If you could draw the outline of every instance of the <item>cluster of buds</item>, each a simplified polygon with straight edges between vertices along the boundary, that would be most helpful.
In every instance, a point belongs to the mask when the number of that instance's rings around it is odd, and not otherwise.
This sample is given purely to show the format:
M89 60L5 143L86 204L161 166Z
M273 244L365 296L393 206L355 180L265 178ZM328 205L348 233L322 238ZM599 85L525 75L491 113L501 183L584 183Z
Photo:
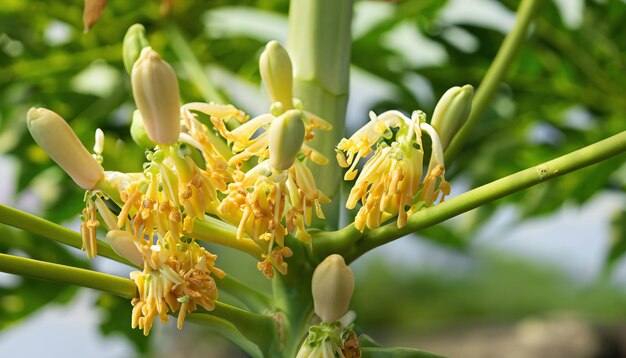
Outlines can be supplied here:
M354 313L347 310L355 287L354 274L346 264L342 256L334 254L327 257L315 270L312 279L312 292L315 312L322 322L309 328L308 334L297 354L297 358L334 357L355 358L360 357L360 351L356 335L352 328L352 323L355 318Z
M285 236L290 234L306 244L312 240L306 228L312 224L313 215L324 218L321 205L330 201L317 187L307 161L325 165L329 160L306 144L313 139L317 130L330 130L331 126L322 119L304 110L299 102L292 97L292 69L288 54L278 43L270 42L261 56L261 73L272 103L268 113L252 118L232 105L194 102L181 105L177 79L173 69L149 44L143 26L135 25L129 29L123 43L124 64L131 77L132 90L137 108L132 117L131 135L137 144L147 149L143 170L135 173L105 172L101 166L104 136L98 129L93 155L89 153L63 118L46 109L32 109L28 114L28 127L35 140L86 192L82 227L83 246L89 258L96 257L98 244L96 230L102 221L107 231L106 240L118 254L143 270L130 273L138 288L138 297L133 300L133 327L138 327L148 334L156 317L165 323L170 313L177 313L180 329L188 312L193 312L199 306L212 311L219 296L214 278L222 278L225 273L214 266L216 256L203 249L194 239L194 224L210 215L230 224L236 232L234 240L249 240L262 254L257 268L270 279L276 272L287 274L287 260L293 253L285 243ZM119 205L119 212L110 210L111 203Z
M377 228L387 220L397 216L397 227L403 227L407 222L408 216L420 208L429 206L438 200L442 201L450 192L450 185L445 179L444 150L469 114L473 90L470 85L449 89L437 105L431 124L426 123L426 115L420 111L414 111L410 118L397 111L390 111L377 115L370 111L370 121L349 138L344 138L337 146L337 161L343 167L348 168L344 177L345 181L357 178L359 160L373 154L367 161L350 192L346 207L353 210L360 201L361 205L355 219L355 227L360 230ZM424 152L422 138L422 133L426 133L430 138L432 144L429 164L424 176L423 170Z

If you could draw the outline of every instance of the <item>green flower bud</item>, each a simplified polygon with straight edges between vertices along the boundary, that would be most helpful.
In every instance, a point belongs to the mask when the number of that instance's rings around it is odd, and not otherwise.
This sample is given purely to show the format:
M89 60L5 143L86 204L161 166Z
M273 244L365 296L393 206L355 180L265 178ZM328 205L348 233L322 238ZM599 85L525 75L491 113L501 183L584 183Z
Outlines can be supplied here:
M261 56L259 65L261 77L272 102L281 102L285 110L294 108L292 100L293 94L292 90L293 74L292 63L286 50L276 41L270 41L266 46Z
M146 37L144 25L138 24L133 24L126 32L123 42L123 50L122 48L124 66L129 74L131 74L134 63L137 61L143 48L150 46Z
M295 110L289 110L271 122L269 130L269 136L270 166L276 170L287 170L293 165L304 141L305 128L303 120L303 115L301 111Z
M75 183L84 189L89 190L94 189L97 184L104 178L104 172L102 167L96 160L87 150L64 119L54 112L44 108L31 108L27 114L27 125L30 132L35 141L73 180Z
M445 92L437 104L432 117L431 124L437 132L441 141L444 151L468 118L470 113L473 96L473 87L469 84L462 87L454 87Z
M133 94L144 125L149 138L157 144L173 144L178 140L180 132L180 104L178 82L172 67L166 62L150 47L146 47L141 52L140 56L133 66L131 78Z
M106 240L114 251L120 256L126 259L139 267L143 267L144 264L143 255L140 251L135 243L135 238L131 233L121 230L110 230L106 236Z
M156 145L149 137L146 131L140 112L136 109L133 114L130 130L131 136L134 142L141 147L146 148L154 148Z
M342 256L334 254L329 256L315 269L312 279L312 292L315 312L324 322L331 323L336 321L340 318L347 312L355 284L354 275L350 268L346 265Z

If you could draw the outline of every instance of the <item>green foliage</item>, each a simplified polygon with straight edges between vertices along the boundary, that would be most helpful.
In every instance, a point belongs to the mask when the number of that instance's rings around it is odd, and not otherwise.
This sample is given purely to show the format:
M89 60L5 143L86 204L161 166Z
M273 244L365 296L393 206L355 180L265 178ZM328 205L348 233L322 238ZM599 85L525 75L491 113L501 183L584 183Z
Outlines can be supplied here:
M71 286L65 286L52 282L26 278L19 278L4 285L0 285L0 331L9 328L35 312L49 304L66 304L73 298L78 289ZM87 267L85 260L79 259L65 247L55 242L42 240L20 231L14 230L4 226L0 226L0 253L19 253L35 259L53 262L60 262L79 267Z
M68 120L88 149L93 145L94 128L101 127L107 135L103 161L109 170L140 171L144 151L133 144L128 130L133 108L129 82L122 63L121 45L126 28L135 23L145 24L151 45L175 66L181 77L182 98L188 102L209 96L229 98L246 111L258 108L257 92L237 93L237 89L257 88L260 78L257 67L258 56L267 39L233 28L226 19L209 16L225 9L247 9L250 22L268 13L286 20L288 1L204 1L178 0L171 15L160 15L157 1L143 0L129 2L111 0L99 23L88 34L82 34L82 1L4 0L0 10L0 153L18 160L16 197L42 184L48 193L40 210L47 219L58 223L76 217L82 208L82 192L60 171L34 143L25 129L24 116L30 106L46 105ZM623 131L626 64L626 7L621 0L609 0L604 3L587 1L581 25L574 29L566 27L553 3L544 0L530 40L524 45L491 106L447 174L475 187ZM408 112L419 108L430 114L436 101L415 93L414 83L406 79L421 76L437 98L449 87L468 83L477 87L505 35L482 24L449 24L438 19L447 2L439 0L380 2L392 12L353 39L352 68L374 78L378 86L391 88L394 96L376 99L370 106L377 112L396 108ZM400 298L396 310L376 316L376 292L369 288L367 299L357 291L356 304L366 326L391 318L406 325L416 318L399 315L400 308L423 307L416 312L422 325L440 324L466 317L514 317L548 308L564 306L604 316L623 313L617 304L606 305L604 299L623 303L623 296L614 292L592 290L572 300L576 288L545 271L493 261L464 283L445 277L412 277L412 282L389 282L374 271L368 274L367 287L386 287ZM583 204L601 190L624 189L614 173L625 162L622 155L586 170L474 210L468 226L441 225L418 233L434 242L462 251L467 250L473 236L501 205L514 205L520 213L520 220L556 212L566 201ZM21 279L14 284L0 287L0 330L13 325L49 303L68 303L77 289L30 279ZM82 267L88 264L60 245L1 227L0 232L0 252L19 252L38 259ZM443 63L418 64L389 42L400 26L419 31L427 39L442 47L447 55ZM104 334L119 332L130 338L142 353L147 349L148 341L129 329L129 303L104 294L98 304L109 314L101 326ZM625 215L623 211L614 219L614 245L606 260L611 269L626 252ZM445 35L460 29L478 42L474 51L466 51L453 44ZM229 79L207 83L201 78L207 67ZM385 357L388 351L364 348L364 356ZM519 286L525 288L521 294L502 301L501 296ZM188 48L172 47L172 38L178 36L188 41ZM104 73L106 81L88 81L93 73ZM502 1L513 10L519 1ZM362 123L367 120L367 113L356 113ZM55 31L69 36L54 40ZM410 54L417 59L426 56L418 51ZM206 86L216 86L217 96ZM467 301L467 292L477 295Z
M104 317L100 324L100 330L102 334L106 336L113 335L120 335L130 340L138 351L144 354L149 351L151 341L153 336L144 336L142 331L131 328L129 322L131 322L132 308L128 299L104 293L98 297L97 306L102 310Z

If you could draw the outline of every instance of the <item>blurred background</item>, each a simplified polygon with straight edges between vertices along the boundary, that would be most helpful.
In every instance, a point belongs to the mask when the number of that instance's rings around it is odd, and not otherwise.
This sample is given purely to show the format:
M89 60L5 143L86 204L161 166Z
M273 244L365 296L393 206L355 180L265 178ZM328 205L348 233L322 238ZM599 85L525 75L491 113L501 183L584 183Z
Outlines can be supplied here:
M623 155L501 200L373 251L353 264L358 286L351 307L358 315L358 328L383 344L416 347L453 357L626 357L626 265L621 258L626 249L626 167ZM25 113L32 106L44 106L62 114L90 149L96 127L106 133L104 165L107 170L140 171L143 154L130 140L129 125L134 106L120 46L126 29L135 22L145 24L151 45L175 67L180 79L182 101L229 101L253 115L266 112L269 104L259 85L258 57L266 41L286 39L288 0L193 1L189 0L110 0L98 24L86 34L82 30L82 1L3 0L0 9L0 202L78 230L83 192L36 146L26 130ZM448 170L454 195L618 133L626 128L626 2L622 0L542 0L529 39L523 46L508 75L467 145ZM438 98L450 87L468 83L477 86L513 23L519 0L408 0L404 1L355 1L350 96L346 133L351 134L368 119L366 112L398 109L408 113L417 108L431 114ZM157 326L150 338L130 329L131 302L110 295L0 273L0 356L125 357L235 357L244 355L225 340L188 322L181 333L172 326ZM0 252L95 269L127 277L130 268L101 259L88 262L82 252L0 225ZM219 248L210 248L219 254L218 266L242 280L267 291L270 285L247 256Z

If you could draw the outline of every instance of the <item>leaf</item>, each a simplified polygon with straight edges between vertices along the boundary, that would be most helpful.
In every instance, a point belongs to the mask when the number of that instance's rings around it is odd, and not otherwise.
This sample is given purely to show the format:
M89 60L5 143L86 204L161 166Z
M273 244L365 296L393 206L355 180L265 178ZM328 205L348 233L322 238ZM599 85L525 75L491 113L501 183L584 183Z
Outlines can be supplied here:
M362 357L368 357L379 358L390 357L397 358L395 357L420 358L428 358L443 357L438 355L415 348L401 347L381 347L379 343L367 335L364 334L359 336L359 346L361 349Z
M432 353L417 349L413 348L397 347L366 347L361 349L361 357L366 358L431 358L444 357Z
M626 210L622 210L614 213L611 223L611 242L605 263L605 271L610 272L614 269L616 264L621 260L626 252Z
M144 336L141 330L131 328L132 308L130 300L109 294L104 293L99 296L96 305L103 313L99 328L101 333L106 336L113 335L121 335L129 340L140 353L148 353L153 336Z

